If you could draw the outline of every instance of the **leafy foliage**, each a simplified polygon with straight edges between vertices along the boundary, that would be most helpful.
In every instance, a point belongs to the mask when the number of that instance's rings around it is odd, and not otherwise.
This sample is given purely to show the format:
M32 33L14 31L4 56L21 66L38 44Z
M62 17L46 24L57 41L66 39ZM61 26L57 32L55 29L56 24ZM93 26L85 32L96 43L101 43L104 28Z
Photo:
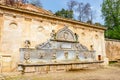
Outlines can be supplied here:
M105 35L107 38L115 39L119 39L120 41L120 26L116 27L113 28L115 29L110 29L106 30Z
M104 19L105 23L105 25L108 29L105 34L106 37L109 38L116 39L120 39L120 0L104 0L102 6L102 15Z
M61 10L56 12L55 14L56 16L60 16L66 18L72 19L73 17L73 11L71 10L67 10L63 9Z
M74 13L78 14L77 18L79 19L77 20L84 22L91 21L91 23L92 23L94 16L92 8L91 10L91 5L88 3L85 4L81 2L78 2L74 0L69 0L71 1L67 2L68 10L63 9L60 11L58 11L54 14L57 16L61 16L66 18L70 18L73 19L74 15Z
M105 26L106 26L110 29L114 28L115 26L119 26L120 24L120 0L104 0L103 4L102 5L102 15L105 21Z
M95 18L94 14L95 15L92 9L91 10L91 5L88 3L85 4L81 2L78 2L74 0L70 0L67 4L68 8L68 10L72 10L74 14L75 13L78 14L77 18L79 19L77 20L84 22L91 21L92 24L93 21L94 16Z

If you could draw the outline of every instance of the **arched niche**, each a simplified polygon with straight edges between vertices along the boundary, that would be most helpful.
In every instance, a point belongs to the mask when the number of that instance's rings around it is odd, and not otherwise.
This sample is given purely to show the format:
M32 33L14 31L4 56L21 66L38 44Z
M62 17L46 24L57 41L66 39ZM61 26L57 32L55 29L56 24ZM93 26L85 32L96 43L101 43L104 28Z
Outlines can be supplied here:
M76 38L75 33L74 33L69 29L67 28L69 27L65 27L61 29L56 33L56 40L71 41L76 41Z
M17 29L18 27L18 26L16 22L12 22L9 24L9 28L12 29Z

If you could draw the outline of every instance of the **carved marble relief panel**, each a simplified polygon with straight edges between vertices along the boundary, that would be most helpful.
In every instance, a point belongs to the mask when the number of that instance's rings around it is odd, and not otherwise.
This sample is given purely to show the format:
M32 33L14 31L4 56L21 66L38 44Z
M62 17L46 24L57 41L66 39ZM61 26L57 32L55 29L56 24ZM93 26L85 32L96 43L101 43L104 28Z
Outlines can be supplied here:
M90 60L94 60L95 51L93 50L94 51L90 51L86 48L88 47L86 47L79 42L76 40L78 40L78 36L76 36L77 34L72 32L69 28L68 30L68 27L64 27L64 28L59 30L57 33L53 30L51 34L51 39L46 42L35 46L35 49L32 49L30 52L30 57L31 62L51 62L52 60L56 60L56 62L62 62L60 61L66 62L78 60L80 61L84 61L88 59ZM24 51L27 49L21 49L22 54L26 52ZM21 59L22 58L21 60L23 60L22 55Z
M59 40L72 41L76 41L76 38L73 32L69 29L67 28L69 27L64 27L63 29L59 30L56 34L56 39Z

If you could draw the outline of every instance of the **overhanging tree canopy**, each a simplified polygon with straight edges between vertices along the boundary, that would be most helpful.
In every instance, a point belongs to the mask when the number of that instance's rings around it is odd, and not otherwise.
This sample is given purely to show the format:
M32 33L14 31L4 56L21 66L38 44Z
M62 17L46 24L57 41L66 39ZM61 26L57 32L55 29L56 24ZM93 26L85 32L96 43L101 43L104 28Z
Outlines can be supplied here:
M107 29L114 29L112 28L116 27L120 25L120 0L104 0L102 6L102 15L104 19L105 22L105 26L109 28Z
M106 37L109 38L116 39L120 39L120 0L104 0L102 6L102 15L104 19L105 23L105 25L108 29L105 34Z

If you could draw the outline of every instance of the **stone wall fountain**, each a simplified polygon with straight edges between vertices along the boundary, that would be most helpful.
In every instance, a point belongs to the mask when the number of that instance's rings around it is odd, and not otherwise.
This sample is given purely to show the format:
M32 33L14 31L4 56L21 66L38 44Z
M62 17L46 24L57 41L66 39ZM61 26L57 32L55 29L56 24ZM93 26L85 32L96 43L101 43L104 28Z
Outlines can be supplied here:
M95 61L95 52L94 50L90 51L83 45L78 41L78 36L77 34L72 32L68 27L64 27L64 28L60 30L57 32L56 32L53 30L51 34L49 35L51 35L51 39L44 43L40 44L35 47L35 49L32 49L28 47L24 48L21 48L20 50L21 58L21 62L28 62L29 60L29 63L59 63L80 62ZM26 54L27 56L27 61L23 61L26 60ZM25 42L28 43L29 43L30 42ZM26 45L28 46L30 44ZM28 52L29 49L29 54ZM29 55L29 59L28 57Z
M22 75L23 74L26 72L45 72L54 71L65 70L65 71L73 69L78 69L83 68L90 67L90 64L93 68L94 64L96 66L100 66L103 61L99 61L95 59L95 52L91 45L91 49L92 47L91 51L89 50L83 45L78 41L78 36L77 34L72 32L68 27L65 27L57 32L56 32L53 30L51 34L51 39L47 41L44 43L36 45L35 48L30 48L30 41L28 40L25 41L25 48L21 48L20 51L20 63L18 65L18 69L22 71Z

